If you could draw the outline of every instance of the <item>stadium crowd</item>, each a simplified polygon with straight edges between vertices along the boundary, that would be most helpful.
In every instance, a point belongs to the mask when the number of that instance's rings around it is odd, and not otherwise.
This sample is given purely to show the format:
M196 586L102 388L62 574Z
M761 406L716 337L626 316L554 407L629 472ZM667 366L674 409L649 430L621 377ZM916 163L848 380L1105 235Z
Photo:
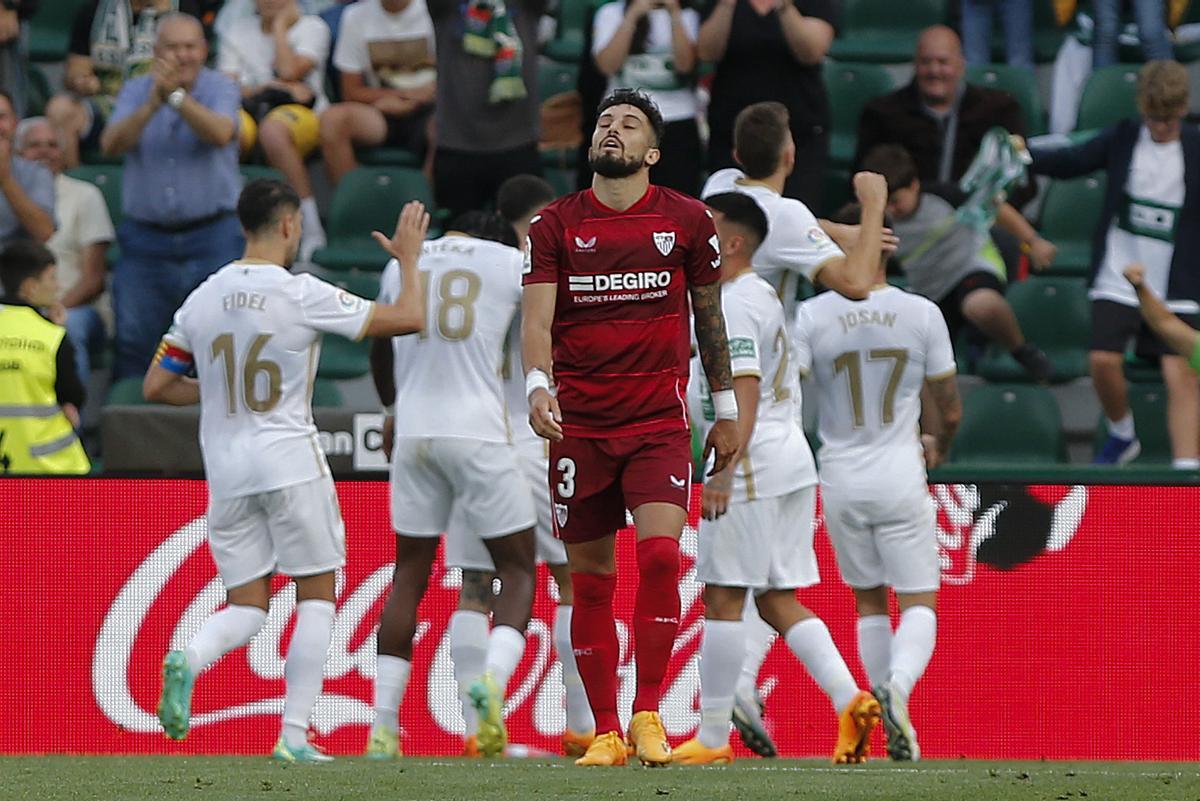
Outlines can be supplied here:
M605 90L628 85L646 90L662 110L666 126L662 160L651 171L655 182L696 196L708 175L737 165L750 180L764 180L776 165L758 168L753 153L735 160L734 120L747 105L781 102L797 153L781 189L819 214L832 214L848 198L851 172L864 168L886 176L895 246L890 279L938 303L950 324L960 368L992 381L1058 384L1090 377L1105 417L1095 461L1125 464L1143 450L1133 419L1142 392L1125 374L1165 384L1167 451L1156 455L1185 470L1200 467L1200 388L1186 357L1170 353L1137 316L1138 295L1121 275L1130 264L1144 265L1147 285L1188 322L1200 321L1200 279L1193 264L1200 138L1188 123L1188 74L1172 55L1185 56L1190 8L1140 0L1132 5L1146 66L1116 63L1143 56L1120 31L1121 4L1111 0L1084 5L1077 18L1050 1L926 3L882 45L871 0L711 0L692 6L674 0L561 1L553 8L538 0L365 0L344 4L286 0L90 0L80 3L9 3L0 19L0 241L44 243L57 266L57 301L38 308L66 333L76 385L105 393L108 368L114 390L141 377L182 299L245 246L234 208L246 175L279 174L296 190L303 215L302 268L370 283L383 265L367 234L414 196L436 208L434 231L466 211L490 207L502 182L517 174L545 175L560 193L588 184L587 165L576 148L594 123L593 107ZM998 126L1028 144L1029 174L1013 185L989 230L971 222L977 205L961 187L990 130ZM65 32L60 83L48 92L25 55L41 24ZM1056 58L1052 107L1070 106L1075 130L1050 139L1033 69ZM1096 72L1060 81L1077 47L1087 48ZM6 274L26 275L13 264L31 257L20 248L0 260ZM81 392L58 396L76 424ZM23 303L16 278L4 282L5 302ZM990 19L1002 5L1004 35L992 40ZM788 289L805 297L815 290L803 279ZM1143 430L1163 430L1162 420L1145 420ZM1056 43L1043 53L1042 33Z

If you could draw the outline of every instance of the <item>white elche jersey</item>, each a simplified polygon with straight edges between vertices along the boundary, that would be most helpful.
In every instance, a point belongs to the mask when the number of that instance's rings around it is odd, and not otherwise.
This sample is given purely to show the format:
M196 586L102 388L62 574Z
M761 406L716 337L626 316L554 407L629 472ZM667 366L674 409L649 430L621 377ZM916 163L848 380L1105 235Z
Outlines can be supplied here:
M394 338L397 437L455 437L497 442L511 442L501 375L504 342L521 297L522 254L513 247L472 237L453 235L424 243L419 265L426 294L426 323L423 333ZM379 302L394 302L401 290L401 274L398 261L390 260L381 279Z
M924 490L926 478L919 428L922 388L925 380L954 375L956 364L947 327L941 311L932 301L894 287L874 288L867 299L855 301L831 291L805 301L799 306L794 333L797 366L815 379L819 423L821 482L825 484L908 491L918 485Z
M726 168L713 173L706 182L701 193L702 199L720 193L737 192L753 197L768 219L768 234L752 258L752 268L774 287L784 306L785 318L790 320L794 314L799 274L814 282L821 268L830 261L843 256L843 252L824 231L811 211L799 200L782 196L770 188L747 179L743 172L735 168Z
M731 500L737 502L780 496L816 483L817 475L812 454L799 422L800 388L798 373L791 359L791 345L781 303L772 286L754 272L747 272L723 284L721 292L731 359L732 377L755 376L760 379L757 415L749 446L735 466ZM702 425L704 436L716 421L709 386L698 355L692 359L689 387L689 404L693 419Z
M210 496L221 499L256 494L306 482L330 474L311 413L311 397L320 351L321 333L333 333L357 340L363 336L375 305L308 274L294 275L278 265L234 262L217 271L189 295L174 317L174 324L164 338L166 345L192 354L200 385L201 401L200 439Z

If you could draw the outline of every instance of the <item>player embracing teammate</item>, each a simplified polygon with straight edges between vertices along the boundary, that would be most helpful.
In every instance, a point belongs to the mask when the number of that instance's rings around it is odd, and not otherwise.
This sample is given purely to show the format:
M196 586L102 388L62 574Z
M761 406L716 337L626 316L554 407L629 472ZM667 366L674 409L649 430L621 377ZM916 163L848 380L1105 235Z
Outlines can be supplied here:
M666 765L673 758L658 711L662 683L679 625L679 540L687 515L692 465L686 397L690 356L688 298L695 318L695 335L712 394L716 418L705 447L716 453L715 469L723 469L737 451L737 415L720 293L720 252L712 218L700 201L649 183L649 168L658 161L663 122L657 107L641 91L617 90L602 102L588 157L595 174L592 188L565 197L546 207L529 227L522 307L522 352L534 432L550 440L550 480L556 530L565 545L576 597L571 632L577 664L596 720L596 737L577 765L623 765L628 759L617 711L618 641L614 617L615 535L631 509L637 533L638 584L633 623L638 684L628 733L631 749L645 766Z

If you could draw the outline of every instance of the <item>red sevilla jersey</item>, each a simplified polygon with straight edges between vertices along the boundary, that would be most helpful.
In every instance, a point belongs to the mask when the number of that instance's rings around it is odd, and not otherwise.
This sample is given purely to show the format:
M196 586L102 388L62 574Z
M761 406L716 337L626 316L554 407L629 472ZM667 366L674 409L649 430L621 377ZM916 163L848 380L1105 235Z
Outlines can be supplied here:
M564 197L546 207L532 222L526 249L525 284L556 283L557 300L552 332L554 374L565 434L580 437L622 436L688 427L686 400L690 347L689 287L717 282L720 272L719 246L712 218L702 203L682 193L652 185L643 197L623 213L604 206L590 189Z

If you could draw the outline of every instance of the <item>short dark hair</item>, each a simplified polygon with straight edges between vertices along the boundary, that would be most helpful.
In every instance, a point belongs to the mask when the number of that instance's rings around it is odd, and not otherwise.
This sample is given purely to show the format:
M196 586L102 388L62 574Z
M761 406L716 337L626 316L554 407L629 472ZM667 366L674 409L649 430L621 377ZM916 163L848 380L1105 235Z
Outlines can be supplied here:
M880 174L885 178L889 194L912 185L918 177L917 165L911 154L903 146L896 144L881 144L871 149L863 160L862 169Z
M831 222L847 225L860 225L862 220L862 208L860 204L856 202L849 202L841 207L838 211L829 218ZM891 228L893 223L889 215L885 212L883 219L883 226L887 228Z
M758 203L748 195L738 192L726 192L707 197L704 202L712 209L724 215L727 220L743 228L755 238L755 249L765 240L769 231L768 220Z
M658 107L648 94L639 89L620 88L613 91L602 100L597 109L597 117L603 114L608 108L619 105L630 105L641 111L648 119L654 135L654 144L656 148L662 140L665 132L665 124L661 113Z
M746 106L735 118L734 131L734 150L737 160L748 177L759 180L769 177L779 166L784 149L790 135L788 110L781 102L767 101Z
M21 285L29 278L35 278L56 262L55 258L49 249L40 243L24 239L18 239L6 246L0 254L0 283L6 296L16 299Z
M461 214L452 221L446 230L462 233L480 239L496 242L513 247L517 247L516 234L511 224L496 212L476 211L468 211Z
M535 210L546 205L556 199L558 195L553 186L542 178L531 174L521 174L510 177L501 184L497 193L496 204L499 214L511 224L528 216Z
M263 178L254 180L246 184L239 197L237 205L237 214L243 230L250 236L263 233L268 227L275 224L285 214L293 213L300 208L300 198L292 187L281 181Z

